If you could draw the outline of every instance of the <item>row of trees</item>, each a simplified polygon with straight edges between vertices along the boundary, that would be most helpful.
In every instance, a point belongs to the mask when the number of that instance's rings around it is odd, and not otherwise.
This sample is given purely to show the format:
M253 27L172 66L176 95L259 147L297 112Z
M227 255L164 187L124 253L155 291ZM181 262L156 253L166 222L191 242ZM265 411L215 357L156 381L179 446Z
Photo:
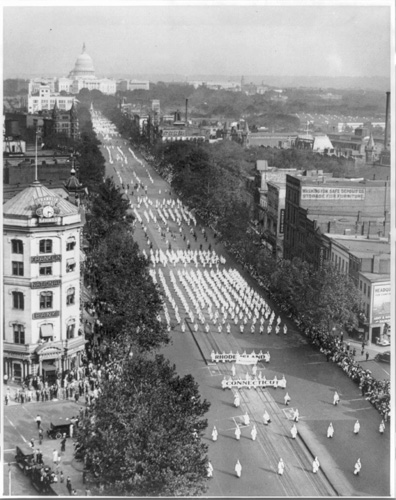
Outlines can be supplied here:
M295 317L303 317L305 325L311 325L322 331L330 332L334 329L338 331L342 328L349 330L357 327L359 314L362 306L359 293L353 281L349 276L339 272L331 263L325 263L321 269L315 269L299 259L295 259L292 261L284 260L278 263L275 271L270 274L269 289L278 303L287 304L288 310Z
M200 495L206 491L207 446L200 440L208 422L204 417L210 403L201 399L196 382L191 376L180 377L173 366L163 356L156 353L159 348L169 343L170 339L164 323L160 321L162 306L161 292L149 276L147 259L142 256L133 237L133 220L127 201L112 179L106 178L99 186L92 198L85 231L89 244L85 273L92 290L101 330L102 345L107 351L102 368L101 394L79 425L77 438L84 450L86 466L94 494L112 495L155 496Z

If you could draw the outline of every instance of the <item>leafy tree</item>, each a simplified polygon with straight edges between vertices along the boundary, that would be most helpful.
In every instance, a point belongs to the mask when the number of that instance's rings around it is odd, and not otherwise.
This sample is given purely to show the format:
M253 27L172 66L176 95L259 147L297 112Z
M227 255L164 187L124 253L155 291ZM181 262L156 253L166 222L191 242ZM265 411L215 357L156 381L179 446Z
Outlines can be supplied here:
M203 417L209 408L209 403L200 397L197 384L190 375L183 377L177 375L174 367L159 354L153 359L133 354L132 358L123 361L119 375L113 375L102 384L102 392L89 416L82 420L77 437L85 450L87 468L92 477L102 484L104 495L175 496L202 495L206 490L207 446L199 439L208 422Z
M87 237L91 244L95 245L115 226L120 226L128 227L133 220L133 216L128 212L129 206L129 201L123 195L119 187L116 186L112 178L106 177L105 181L101 183L98 187L92 203L89 217Z
M99 319L102 324L103 337L109 341L120 338L127 339L127 343L134 343L141 350L147 350L154 349L169 342L169 338L165 330L164 324L157 320L162 309L162 301L159 289L152 280L148 272L148 262L139 252L139 247L134 241L131 233L126 227L116 223L105 234L93 249L89 252L87 260L87 272L95 293L95 302Z
M340 272L332 263L327 263L314 274L313 281L313 285L308 294L307 299L311 309L311 316L314 324L329 331L334 327L337 329L343 327L349 330L358 326L358 314L361 308L361 302L359 292L351 278L347 275Z
M357 319L360 308L360 298L359 293L352 280L346 275L340 272L330 263L317 270L313 269L309 264L298 259L292 261L284 260L279 263L276 270L271 276L270 287L274 295L284 303L288 303L291 312L304 317L305 321L319 328L329 331L334 327L339 328L344 327L349 329L357 326Z

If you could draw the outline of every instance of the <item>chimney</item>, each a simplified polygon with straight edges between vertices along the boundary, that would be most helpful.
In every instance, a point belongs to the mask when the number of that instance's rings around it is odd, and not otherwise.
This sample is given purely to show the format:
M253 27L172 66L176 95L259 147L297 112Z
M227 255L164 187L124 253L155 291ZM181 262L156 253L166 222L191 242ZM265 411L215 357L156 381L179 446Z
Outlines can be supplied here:
M384 140L384 150L385 150L389 149L387 147L389 130L389 113L390 95L390 91L386 92L386 106L385 125L385 130L384 135L385 133Z
M380 255L374 255L372 261L372 273L378 274L380 269Z
M188 99L186 99L185 106L185 121L187 127L188 121Z

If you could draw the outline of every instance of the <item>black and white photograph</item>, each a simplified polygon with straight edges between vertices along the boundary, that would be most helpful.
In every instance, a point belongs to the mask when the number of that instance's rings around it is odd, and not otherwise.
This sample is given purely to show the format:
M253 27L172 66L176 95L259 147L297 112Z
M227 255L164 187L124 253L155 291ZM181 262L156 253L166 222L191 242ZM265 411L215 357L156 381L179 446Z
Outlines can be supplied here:
M1 2L2 34L3 173L2 177L1 318L2 383L0 496L5 497L103 497L302 498L343 497L391 498L395 495L394 354L395 270L395 6L393 1L283 1L127 0L115 2Z

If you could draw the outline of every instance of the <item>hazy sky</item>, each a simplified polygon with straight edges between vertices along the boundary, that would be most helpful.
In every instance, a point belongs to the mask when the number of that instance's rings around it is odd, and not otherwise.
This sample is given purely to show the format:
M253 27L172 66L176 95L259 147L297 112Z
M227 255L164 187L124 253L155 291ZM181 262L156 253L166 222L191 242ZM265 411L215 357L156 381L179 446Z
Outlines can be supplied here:
M3 64L5 77L32 74L68 76L85 41L87 52L93 59L97 76L110 76L114 73L125 73L130 75L175 73L183 75L200 74L251 75L374 76L388 76L390 71L390 7L377 5L327 6L319 3L310 6L230 5L156 5L91 6L3 7Z

